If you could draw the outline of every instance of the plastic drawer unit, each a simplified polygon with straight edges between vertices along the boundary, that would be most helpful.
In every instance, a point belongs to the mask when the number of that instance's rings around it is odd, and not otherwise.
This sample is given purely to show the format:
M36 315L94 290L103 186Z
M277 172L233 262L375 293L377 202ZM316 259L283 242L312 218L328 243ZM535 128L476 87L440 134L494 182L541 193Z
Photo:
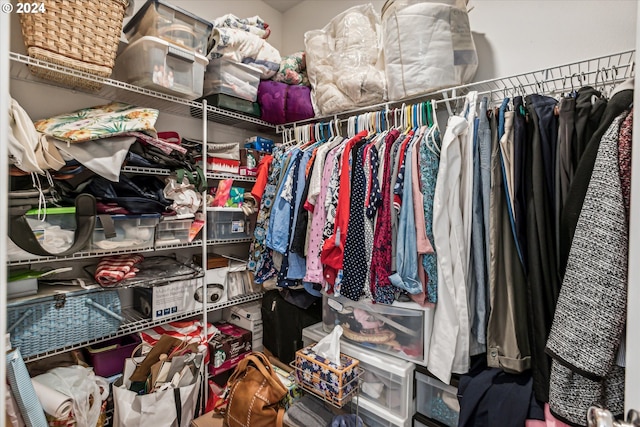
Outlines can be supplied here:
M91 249L97 251L109 251L121 249L141 249L152 248L154 244L154 240L155 228L159 221L160 214L144 214L142 215L124 215L98 216L91 241ZM115 232L115 237L110 233Z
M258 69L246 64L232 62L221 58L210 61L206 68L204 79L204 96L208 96L214 94L225 94L252 102L256 101L261 72Z
M153 36L161 38L183 47L204 55L207 50L209 35L213 28L213 24L185 10L170 4L162 0L148 0L127 24L123 30L130 43L144 36Z
M208 61L205 57L191 50L185 49L160 38L149 36L145 36L131 43L116 59L115 74L117 79L145 88L192 100L202 96L204 76L204 71Z
M413 379L415 365L413 363L385 355L375 351L362 348L346 342L342 339L340 348L341 352L360 361L360 367L364 370L359 395L361 401L368 400L376 409L381 409L391 414L403 422L411 417L415 410ZM303 329L302 333L304 346L308 346L318 341L328 334L324 332L321 322Z
M207 210L207 239L231 239L246 238L250 236L248 228L249 224L245 215L241 208L209 207Z
M325 332L331 332L335 325L341 325L344 331L343 338L352 343L397 357L418 363L423 363L426 354L425 337L425 329L431 327L432 310L427 308L423 309L416 304L396 305L374 304L369 301L353 301L347 298L323 295L323 323Z
M412 423L412 418L402 419L395 415L381 408L375 403L364 398L362 394L358 397L354 397L354 401L358 406L358 414L367 427L410 427Z
M440 422L443 426L456 427L458 423L460 408L457 396L457 387L452 385L445 384L437 379L418 371L415 372L416 386L416 412L428 418Z

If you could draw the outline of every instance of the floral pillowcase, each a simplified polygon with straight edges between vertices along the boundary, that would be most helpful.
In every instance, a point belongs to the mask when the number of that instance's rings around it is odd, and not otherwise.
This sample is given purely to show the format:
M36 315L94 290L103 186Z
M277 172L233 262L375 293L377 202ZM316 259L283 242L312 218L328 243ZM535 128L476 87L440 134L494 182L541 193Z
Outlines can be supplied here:
M82 109L71 113L64 114L35 122L35 126L38 131L52 137L73 143L77 143L125 134L129 132L144 132L154 137L157 133L154 126L159 114L158 110L133 106L128 104L115 102L110 104Z

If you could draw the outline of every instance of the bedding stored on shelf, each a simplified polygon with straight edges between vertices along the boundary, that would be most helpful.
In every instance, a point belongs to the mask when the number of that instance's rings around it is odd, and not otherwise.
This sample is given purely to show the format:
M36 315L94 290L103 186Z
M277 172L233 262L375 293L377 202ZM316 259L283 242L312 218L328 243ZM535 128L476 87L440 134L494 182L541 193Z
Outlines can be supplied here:
M395 101L442 88L464 84L472 80L478 66L478 59L466 9L466 0L388 0L382 8L382 19L384 43L384 56L389 99Z
M304 36L308 77L313 88L312 99L316 115L326 115L349 110L361 106L379 103L386 97L386 93L380 23L379 17L371 4L352 7L334 18L323 29L306 32Z
M280 124L313 118L314 112L310 96L310 91L309 87L301 85L291 85L275 81L270 81L266 80L260 82L257 96L261 109L261 119L273 124Z

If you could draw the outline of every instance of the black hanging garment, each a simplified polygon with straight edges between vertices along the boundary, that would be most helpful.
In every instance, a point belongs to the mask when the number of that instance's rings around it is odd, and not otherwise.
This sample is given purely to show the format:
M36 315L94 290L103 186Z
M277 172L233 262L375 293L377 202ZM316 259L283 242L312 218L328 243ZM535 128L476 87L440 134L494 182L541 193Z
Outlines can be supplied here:
M307 309L302 309L286 301L279 290L270 290L263 296L261 310L264 330L263 341L264 347L276 356L282 363L289 363L294 360L296 351L303 347L302 330L306 327L322 321L322 302L320 298Z

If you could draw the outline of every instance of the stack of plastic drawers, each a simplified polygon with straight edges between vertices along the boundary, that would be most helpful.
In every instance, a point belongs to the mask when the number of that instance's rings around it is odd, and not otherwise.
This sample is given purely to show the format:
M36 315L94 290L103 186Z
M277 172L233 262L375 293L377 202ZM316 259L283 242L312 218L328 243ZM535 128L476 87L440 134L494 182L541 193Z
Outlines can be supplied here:
M414 417L414 427L457 427L458 423L460 408L457 393L458 378L456 376L452 377L451 385L444 383L430 375L425 367L417 366L415 371L416 395L416 413Z
M385 354L350 344L342 340L340 351L348 356L358 359L363 370L363 379L357 399L358 413L367 427L389 426L410 427L415 408L413 381L414 364ZM323 330L322 324L318 323L302 330L304 346L310 345L328 335Z

